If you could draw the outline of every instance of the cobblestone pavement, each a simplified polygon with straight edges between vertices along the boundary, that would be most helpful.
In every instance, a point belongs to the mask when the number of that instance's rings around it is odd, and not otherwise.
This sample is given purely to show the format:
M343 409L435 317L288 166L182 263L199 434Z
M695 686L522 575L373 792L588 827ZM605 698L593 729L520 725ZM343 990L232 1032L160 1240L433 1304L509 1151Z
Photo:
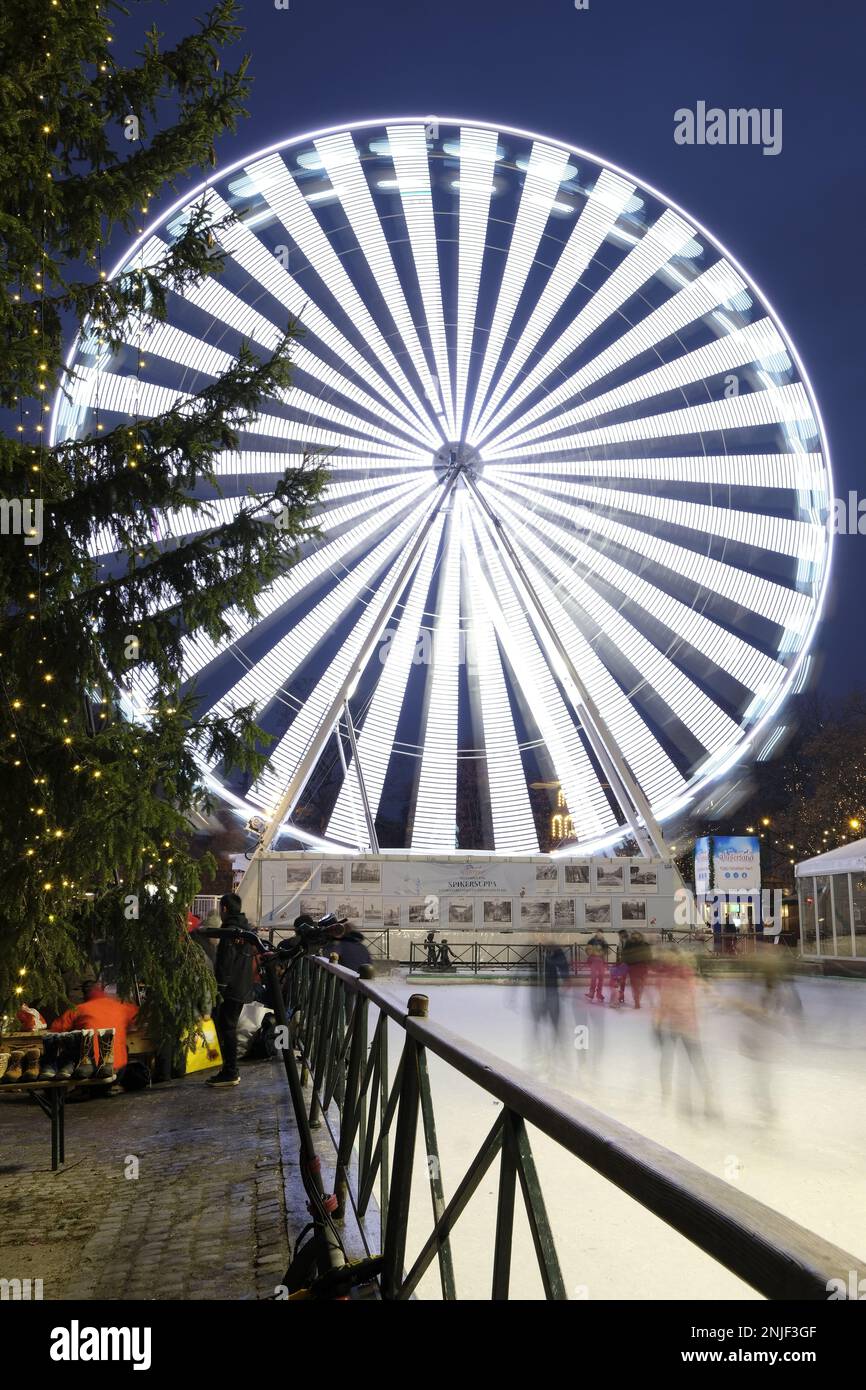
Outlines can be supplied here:
M237 1089L213 1092L201 1074L129 1095L66 1103L66 1165L54 1174L50 1169L50 1123L33 1101L21 1097L0 1099L0 1278L42 1279L44 1299L239 1299L267 1297L281 1280L288 1262L285 1183L291 1192L297 1181L297 1144L283 1068L260 1061L242 1067L242 1083Z

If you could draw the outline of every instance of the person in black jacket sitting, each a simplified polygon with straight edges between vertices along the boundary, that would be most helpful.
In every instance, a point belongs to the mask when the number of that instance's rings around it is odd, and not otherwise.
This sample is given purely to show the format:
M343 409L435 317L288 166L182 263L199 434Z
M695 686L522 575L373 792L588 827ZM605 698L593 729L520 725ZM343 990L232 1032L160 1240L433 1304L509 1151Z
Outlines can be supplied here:
M219 1001L213 1015L223 1059L221 1071L206 1083L215 1088L238 1086L240 1080L237 1065L237 1025L243 1005L250 1001L252 993L254 946L237 938L236 933L250 930L246 916L241 910L241 898L235 893L224 894L220 901L221 932L216 956L215 971L219 989Z

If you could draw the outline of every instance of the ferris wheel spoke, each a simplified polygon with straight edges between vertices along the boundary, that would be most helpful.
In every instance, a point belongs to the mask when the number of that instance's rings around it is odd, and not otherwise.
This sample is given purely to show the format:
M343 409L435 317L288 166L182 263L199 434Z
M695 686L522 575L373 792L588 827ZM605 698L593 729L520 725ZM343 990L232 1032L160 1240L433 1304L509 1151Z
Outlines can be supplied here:
M412 460L388 454L354 454L344 450L327 456L326 465L329 481L326 485L323 499L352 494L353 489L362 492L386 488L406 480L407 475L424 473L429 475L429 458ZM304 467L310 457L309 453L288 449L256 450L242 449L224 451L214 459L213 470L217 476L235 480L236 486L246 488L250 478L265 477Z
M764 319L732 332L706 346L692 350L670 362L650 370L624 384L550 418L546 421L508 439L509 447L519 450L533 440L548 439L588 420L598 420L603 416L688 386L752 364L763 367L772 361L771 370L778 372L791 366L779 335L769 320Z
M484 559L491 582L480 575L480 592L514 676L541 734L564 792L578 838L589 839L614 827L615 819L589 759L571 714L562 697L528 620L477 507L468 509L475 541Z
M373 351L399 389L418 421L436 436L429 416L358 291L280 155L274 154L246 167L246 172L267 205L278 217L329 292Z
M694 237L694 228L676 214L666 211L627 255L559 337L511 393L508 401L488 424L488 435L549 377L579 346L628 300Z
M432 849L453 838L451 827L457 826L458 693L459 689L460 633L461 528L464 502L463 489L457 489L445 529L445 550L435 602L437 615L421 762L412 825L411 848Z
M418 640L442 536L444 518L440 515L435 521L419 561L400 619L392 619L390 639L381 673L357 739L359 758L373 816L378 812L408 682L418 648ZM348 775L339 794L326 833L338 839L344 839L351 835L354 824L353 808L361 804L361 794L357 768L353 759L348 766Z
M805 435L812 436L818 432L809 401L801 385L795 383L779 387L771 387L698 405L662 412L588 430L541 443L529 443L520 451L523 457L548 456L558 453L569 453L578 449L606 447L623 443L689 435L699 436L703 431L749 429L770 425L801 424ZM485 450L485 458L511 460L512 452L504 446L500 449Z
M517 215L503 271L466 433L470 441L474 441L480 411L485 401L519 300L523 291L554 202L568 166L568 156L564 151L536 142L532 147Z
M147 333L146 340L139 350L147 353L148 358L159 357L215 379L230 371L235 364L235 358L230 354L169 324L151 321L152 331ZM309 419L321 418L338 427L388 444L428 460L411 442L392 429L386 429L342 407L334 399L324 400L293 385L290 389L278 391L270 398L296 411L306 413ZM339 391L342 383L351 391L351 385L336 373L328 373L332 378L334 390ZM295 354L294 364L297 368L305 361L309 366L309 355ZM367 398L369 408L381 419L379 408L371 398ZM399 430L404 430L402 422L396 421Z
M244 337L273 353L282 339L282 332L271 320L247 305L239 297L213 277L209 277L184 290L184 297L219 323L234 329ZM402 447L407 445L404 435L409 435L417 446L422 437L414 433L413 423L390 409L313 352L301 342L292 344L291 358L295 375L302 373L326 389L343 397L370 414L383 426L390 426ZM187 365L195 367L199 364L194 357ZM152 341L147 341L148 350L153 351ZM425 448L429 448L427 438L423 437Z
M412 480L392 489L396 497L387 507L372 509L368 499L358 500L330 513L322 525L325 533L347 524L350 528L337 538L317 548L264 588L257 597L257 617L253 618L243 609L230 608L222 615L229 633L224 641L216 641L201 629L182 638L181 678L188 683L252 631L257 622L286 611L313 585L320 582L328 572L346 573L347 557L357 548L368 542L380 529L398 519L408 505L414 508L429 490L429 480ZM130 678L130 687L144 705L152 703L155 692L152 679L133 673ZM365 517L360 525L351 525L360 516Z
M543 489L551 495L572 497L596 507L656 520L666 527L680 527L697 533L702 537L711 536L723 538L747 546L794 558L798 561L815 564L820 559L825 529L820 523L800 521L761 513L703 504L681 499L660 497L654 494L573 483L560 484Z
M281 797L316 739L321 739L326 715L347 678L354 662L358 657L390 599L391 586L403 563L403 551L417 525L410 527L407 523L396 531L397 545L390 547L386 568L375 592L365 606L358 621L284 734L270 751L269 764L248 795L254 800L272 802Z
M405 401L345 336L313 300L308 289L300 286L276 258L241 221L233 221L219 232L219 241L225 251L277 301L284 304L296 320L340 360L344 367L353 371L373 392L382 397L405 423L406 430L432 449L438 446L439 440L429 421L423 414L416 416ZM210 191L207 201L215 223L231 217L231 209L215 192Z
M667 539L565 501L562 497L538 484L532 490L517 482L506 485L503 481L501 486L519 498L537 503L540 495L559 518L571 521L588 535L589 541L606 540L688 580L709 595L719 595L783 628L796 632L805 631L811 608L809 596L797 590L753 574Z
M589 195L566 245L525 327L519 335L510 356L478 418L477 438L480 442L488 436L490 422L517 375L567 299L635 191L635 185L608 170L603 170Z
M353 139L348 133L318 139L316 146L328 177L339 194L340 201L389 313L409 353L409 357L433 413L438 417L443 413L439 387L434 381L415 326ZM423 141L423 127L420 132Z
M547 393L541 400L519 415L494 436L494 442L500 442L526 432L533 423L565 406L586 389L642 354L655 348L685 328L715 311L745 289L744 282L728 263L722 259L628 330L612 344L585 363L575 372Z
M459 215L456 362L456 403L455 414L458 437L463 435L469 368L474 339L478 301L498 144L497 132L463 126L460 131Z
M349 523L349 530L314 550L266 587L256 600L261 619L272 616L293 603L312 585L320 584L328 573L345 575L348 581L356 571L350 569L350 555L371 544L384 527L415 522L430 492L430 480L412 480L399 489L399 496L387 506L371 509L370 500L364 499L332 514L323 525L325 532ZM185 658L182 671L188 678L216 660L224 649L200 631L185 638ZM232 642L237 642L257 625L244 610L231 609L226 617L231 617ZM355 524L359 516L364 519Z
M520 513L523 523L550 541L556 550L577 560L587 575L600 580L619 592L670 631L676 639L692 647L752 693L777 688L785 676L784 666L735 634L616 561L602 549L589 546L579 538L577 530L563 524L557 506L555 521L549 519L538 510L529 511L523 506ZM555 505L553 498L547 498L547 505Z
M584 462L567 460L545 460L538 462L491 462L484 468L487 480L509 478L526 480L539 475L550 481L558 475L569 479L583 474L587 476L634 479L639 481L720 485L752 490L774 489L814 494L816 507L828 506L828 493L822 457L819 453L781 452L777 454L739 454L660 457L652 456L623 458L603 457L588 459Z
M579 631L539 572L533 556L538 557L555 580L560 591L566 593L581 609L589 623L637 673L639 684L656 692L668 709L708 753L716 753L738 735L738 725L681 670L543 542L534 535L529 555L521 538L523 533L522 515L500 502L500 515L511 522L513 542L521 554L522 561L545 599L545 608L567 647L586 645L579 639ZM639 736L654 757L653 775L658 775L661 750L648 728ZM638 778L649 795L662 795L659 789L652 790L652 782ZM640 756L638 745L632 744L635 755ZM663 770L669 774L674 769L672 764Z
M326 389L343 397L370 414L383 426L388 425L405 446L403 435L409 435L415 445L422 442L429 453L428 439L415 433L412 423L390 409L312 351L303 342L294 342L290 351L294 376L301 373ZM245 305L241 299L212 277L187 291L186 298L220 322L233 328L243 336L273 352L282 338L282 333L269 319Z
M79 409L98 409L103 413L112 412L126 417L147 418L165 413L178 406L195 409L195 398L193 394L134 377L121 376L110 372L98 372L92 368L82 368L71 390L73 406ZM276 415L264 410L244 425L244 435L260 435L299 442L312 452L320 449L350 447L357 454L381 452L383 442L393 448L396 441L391 436L361 421L374 437L362 438L345 432L343 428L333 429ZM408 462L417 462L422 456L407 444L404 452ZM303 393L294 393L293 400L297 408L303 408ZM341 422L335 418L333 422L339 426Z
M467 600L471 622L470 634L479 689L479 699L494 849L518 852L538 852L538 836L527 787L527 781L519 746L495 629L489 614L475 597L481 594L483 583L474 544L465 544L464 554L468 577Z
M592 698L605 712L605 720L615 743L625 758L631 774L654 803L660 806L681 793L685 785L684 776L661 744L640 712L625 694L561 604L537 565L526 563L526 552L518 545L518 551L536 590L545 601L545 609L560 637L579 658L580 673ZM555 662L555 650L546 633L540 631L540 639L551 662ZM546 568L550 552L542 552ZM562 581L564 576L561 570L558 578ZM560 588L567 588L567 584L560 583Z
M387 127L388 144L392 156L411 247L438 379L434 381L444 412L449 438L457 438L450 364L443 311L440 272L428 161L426 131L422 125L400 125Z
M212 497L204 500L200 506L151 511L149 515L153 544L166 545L174 540L189 539L232 523L245 507L252 507L267 501L266 496L251 494L235 497ZM121 553L116 532L111 527L103 527L96 533L93 543L93 554L107 556Z
M353 606L362 598L368 598L365 615L376 602L384 572L392 566L402 547L417 528L421 508L416 508L342 578L278 641L243 674L213 706L213 712L222 715L230 714L239 706L255 702L260 710L273 700L301 666L315 654L333 629L343 622Z

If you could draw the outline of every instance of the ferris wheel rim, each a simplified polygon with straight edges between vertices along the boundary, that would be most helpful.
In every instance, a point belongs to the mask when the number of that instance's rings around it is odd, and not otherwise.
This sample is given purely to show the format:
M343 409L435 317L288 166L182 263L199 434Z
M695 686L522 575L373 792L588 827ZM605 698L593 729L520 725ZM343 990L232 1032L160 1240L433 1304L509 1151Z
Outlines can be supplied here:
M626 178L658 200L664 207L682 215L707 242L728 261L760 299L763 307L779 330L805 392L817 430L818 444L829 493L833 495L833 466L826 429L812 383L795 342L773 302L753 276L719 238L694 215L648 181L628 169L569 141L502 123L464 117L428 114L366 119L319 128L269 144L221 168L158 215L121 256L109 276L113 279L154 232L163 228L177 212L191 205L199 196L246 165L322 137L395 125L437 122L444 125L471 126L503 135L544 142ZM834 545L833 531L829 527L823 569L803 640L767 708L749 729L740 724L738 737L718 766L710 766L696 779L688 779L683 796L671 808L660 807L657 814L664 823L680 813L729 771L731 766L750 754L769 728L800 679L824 611L832 572ZM617 831L600 838L599 849L622 839L622 826ZM68 354L67 367L71 367L81 339L77 334ZM58 425L57 412L52 412L51 441L53 446ZM580 853L592 853L593 840L580 845ZM249 802L251 814L262 809Z

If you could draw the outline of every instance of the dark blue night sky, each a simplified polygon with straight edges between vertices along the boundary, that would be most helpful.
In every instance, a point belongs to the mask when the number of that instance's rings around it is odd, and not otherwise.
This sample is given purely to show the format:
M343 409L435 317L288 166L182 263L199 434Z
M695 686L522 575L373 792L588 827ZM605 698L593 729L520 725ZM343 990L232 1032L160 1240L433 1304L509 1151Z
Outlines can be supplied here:
M220 166L277 140L331 124L399 115L435 113L519 126L582 146L650 183L696 217L733 253L764 292L794 339L817 394L832 451L836 495L865 490L862 416L864 399L866 165L863 66L866 49L866 17L853 0L654 0L590 0L589 10L577 11L572 0L445 0L423 5L390 0L361 5L344 0L290 0L289 10L276 9L272 0L251 0L240 7L254 80L249 119L218 147ZM866 652L850 633L851 611L860 611L866 537L842 535L837 542L831 601L818 641L819 681L824 690L837 693L866 680ZM709 106L782 108L784 146L778 156L765 156L759 147L680 146L674 142L674 111L702 100ZM121 48L152 19L172 37L189 28L204 5L174 0L170 6L141 5L117 25Z

